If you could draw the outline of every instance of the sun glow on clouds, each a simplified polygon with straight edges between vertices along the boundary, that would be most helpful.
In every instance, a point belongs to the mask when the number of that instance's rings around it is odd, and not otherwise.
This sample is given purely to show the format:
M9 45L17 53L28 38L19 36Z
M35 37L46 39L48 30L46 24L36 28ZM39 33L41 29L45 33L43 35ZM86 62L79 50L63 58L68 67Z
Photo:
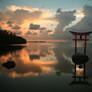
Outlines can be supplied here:
M77 12L74 14L75 18L75 20L73 21L68 25L64 27L63 31L66 31L66 29L70 28L75 25L82 20L85 16L84 11L83 13L83 9L79 9L75 11Z
M7 8L11 11L21 10L23 10L21 9L26 10L31 12L38 11L40 10L37 8L31 8L24 6L23 7L12 5L8 7Z
M85 10L86 8L77 9L70 11L63 11L65 10L61 11L59 10L58 12L52 11L48 9L44 9L34 8L23 6L25 7L21 6L17 6L13 5L12 6L8 6L6 11L5 12L1 11L0 12L0 26L2 29L11 30L13 31L11 32L17 32L15 33L19 32L19 35L24 37L28 39L26 40L43 40L41 39L46 40L55 38L56 39L58 39L59 38L60 40L63 36L62 32L63 33L65 33L65 31L69 31L71 28L75 28L76 25L80 23L80 22L86 18L87 14L85 14ZM30 26L31 24L40 26L41 27L35 30L30 28ZM62 33L62 37L61 37L60 33L61 35ZM81 26L83 24L82 22ZM64 37L65 39L65 36Z
M81 18L81 19L85 17L85 15L83 11L84 10L81 10L77 11L75 15L77 18Z
M42 26L40 27L44 27L48 30L53 30L56 26L57 24L55 18L54 20L55 12L51 11L48 9L46 9L32 8L25 6L18 6L12 5L7 7L8 10L4 11L6 12L1 11L2 16L1 14L0 19L2 19L0 23L1 28L7 30L11 30L12 32L16 32L16 33L20 32L22 34L19 34L19 35L27 37L26 33L29 31L31 32L31 31L35 33L35 31L39 33L37 34L40 34L40 29L39 31L35 30L33 30L29 29L30 24L36 24ZM18 29L16 28L15 30L15 26L21 27ZM53 24L55 26L50 26ZM45 34L48 34L48 31L46 31L47 33ZM11 21L11 25L10 23Z
M33 12L40 12L41 13L39 17L38 18L34 18L32 21L32 18L30 20L26 18L24 22L25 24L30 22L29 21L31 22L29 23L34 23L41 24L39 23L49 22L47 23L51 22L51 23L56 20L52 19L50 18L52 18L54 13L52 12L48 9L44 9L34 8L30 8L25 6L23 7L13 5L8 7L9 10L15 12L13 11L20 10L25 10L32 13ZM36 15L32 15L34 16L30 16L33 17ZM26 21L26 22L25 23L25 21Z

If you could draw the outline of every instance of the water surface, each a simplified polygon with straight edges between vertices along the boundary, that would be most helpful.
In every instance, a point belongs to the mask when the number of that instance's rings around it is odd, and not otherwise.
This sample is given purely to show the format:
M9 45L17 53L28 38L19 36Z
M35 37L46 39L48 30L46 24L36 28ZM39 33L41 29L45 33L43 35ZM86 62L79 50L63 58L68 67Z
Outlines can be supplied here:
M70 85L73 80L72 76L73 76L74 67L74 63L72 61L72 56L74 53L74 44L71 42L60 42L54 43L56 42L50 43L52 42L46 43L45 43L37 42L39 43L29 42L26 46L22 47L17 46L0 47L0 86L1 91L4 92L10 91L11 92L25 92L29 91L36 92L51 92L68 91L72 91L77 92L77 91L81 92L82 91L87 92L87 91L92 89L92 85L91 87L92 81L92 73L91 69L92 65L92 44L90 43L88 43L87 50L87 54L89 57L90 58L86 65L86 72L87 76L88 76L86 80L88 81L90 85L79 84L75 85ZM12 62L10 61L14 62L15 66L13 66L9 64L9 67L7 63L8 62ZM79 47L79 51L82 51L82 48ZM81 70L78 70L79 74L81 73ZM3 64L7 64L6 66L3 66Z

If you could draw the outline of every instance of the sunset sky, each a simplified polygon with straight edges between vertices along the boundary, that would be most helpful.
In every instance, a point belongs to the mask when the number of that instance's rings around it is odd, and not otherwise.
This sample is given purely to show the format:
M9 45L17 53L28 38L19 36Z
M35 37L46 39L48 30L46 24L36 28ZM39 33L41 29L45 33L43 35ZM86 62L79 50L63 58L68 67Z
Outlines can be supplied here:
M34 40L41 39L39 40L54 39L68 39L71 35L69 34L69 30L74 29L76 29L82 31L91 31L92 27L91 28L92 24L92 0L0 0L0 29L10 30L10 31L14 32L18 35L20 35L24 37L29 40Z

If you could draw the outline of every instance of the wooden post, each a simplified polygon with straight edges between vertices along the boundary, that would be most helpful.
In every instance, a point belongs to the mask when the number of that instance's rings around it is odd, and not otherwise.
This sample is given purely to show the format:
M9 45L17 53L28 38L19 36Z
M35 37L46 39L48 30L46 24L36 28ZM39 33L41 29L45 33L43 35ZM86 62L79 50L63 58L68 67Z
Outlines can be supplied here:
M86 78L86 74L85 67L85 63L84 65L84 81Z
M85 34L84 46L84 53L86 56L86 38L87 38Z
M75 35L75 56L77 53L77 35Z

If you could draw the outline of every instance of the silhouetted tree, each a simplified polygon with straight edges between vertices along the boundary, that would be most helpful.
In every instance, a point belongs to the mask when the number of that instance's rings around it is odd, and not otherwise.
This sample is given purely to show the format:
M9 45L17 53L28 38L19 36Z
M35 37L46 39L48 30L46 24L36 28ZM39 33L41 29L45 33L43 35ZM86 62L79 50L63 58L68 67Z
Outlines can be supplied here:
M26 43L26 40L23 38L19 36L16 36L16 34L8 31L6 30L0 30L0 44L22 44Z

